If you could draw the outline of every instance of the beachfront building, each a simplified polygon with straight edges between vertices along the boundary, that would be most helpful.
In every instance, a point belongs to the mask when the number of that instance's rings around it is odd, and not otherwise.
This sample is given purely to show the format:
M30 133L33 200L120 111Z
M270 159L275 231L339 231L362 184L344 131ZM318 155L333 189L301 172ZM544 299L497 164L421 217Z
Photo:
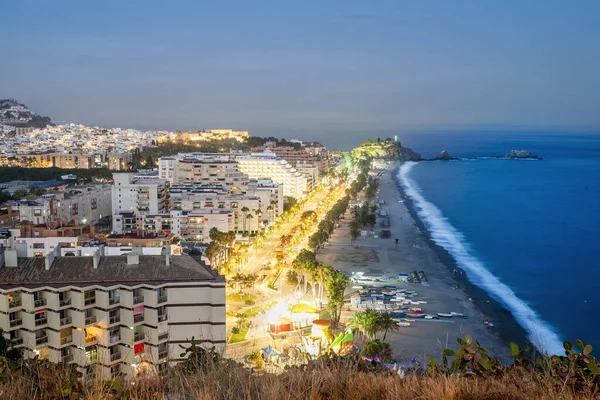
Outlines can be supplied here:
M57 191L49 192L41 196L29 196L13 203L13 208L19 212L19 221L28 221L36 225L45 224L56 226L68 225L71 221L83 224L96 224L103 218L111 215L111 185L92 184L88 185L73 187L61 192Z
M224 351L226 337L225 318L225 279L188 255L171 256L169 250L163 255L150 256L134 254L124 256L103 257L96 252L93 257L63 257L52 251L44 257L18 258L13 247L5 250L6 268L0 268L0 326L6 338L23 351L25 357L38 357L57 363L72 363L86 377L95 376L106 380L119 375L132 376L141 369L159 370L182 360L180 344L185 346L193 336L209 347L216 346L217 350Z

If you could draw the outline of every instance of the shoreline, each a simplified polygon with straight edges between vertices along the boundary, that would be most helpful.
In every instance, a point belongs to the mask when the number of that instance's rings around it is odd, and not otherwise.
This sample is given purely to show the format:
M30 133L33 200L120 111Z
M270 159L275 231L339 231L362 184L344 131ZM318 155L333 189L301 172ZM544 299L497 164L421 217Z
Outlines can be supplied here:
M419 230L423 233L430 248L434 250L438 256L440 261L447 266L451 278L461 286L461 290L473 300L473 304L491 321L495 323L494 329L497 333L499 338L506 343L506 347L512 340L521 347L525 344L531 344L527 336L527 332L516 320L510 311L505 308L501 303L491 297L487 292L470 281L466 273L462 274L451 274L454 269L460 269L455 259L446 249L434 242L429 231L417 213L413 200L406 193L398 175L401 163L396 163L392 170L392 177L397 189L406 205L412 218L415 222Z
M383 228L391 230L391 238L380 238L372 236L359 237L354 245L350 244L348 229L349 219L341 219L341 227L335 230L327 245L318 252L317 261L330 265L348 275L360 271L369 276L388 276L392 282L382 282L417 291L417 300L425 300L423 311L430 314L457 312L463 313L467 318L452 318L448 320L417 320L408 327L402 327L396 332L387 332L386 341L391 344L396 361L407 362L417 359L426 364L431 355L439 359L443 348L457 349L456 338L469 334L503 363L511 363L509 341L515 341L521 348L526 341L526 334L507 309L491 298L487 293L470 282L465 275L452 274L457 264L448 252L433 242L427 229L417 214L413 204L404 192L397 176L400 163L396 161L380 175L379 198L385 201L381 208L388 212L391 226ZM398 274L410 273L414 270L424 271L428 279L428 286L417 283L403 283L397 280ZM344 307L341 322L345 322L354 312ZM376 236L382 228L379 217L374 229ZM495 323L493 328L483 324L486 319ZM345 294L349 296L357 291L349 287ZM399 244L395 245L394 238L399 238Z

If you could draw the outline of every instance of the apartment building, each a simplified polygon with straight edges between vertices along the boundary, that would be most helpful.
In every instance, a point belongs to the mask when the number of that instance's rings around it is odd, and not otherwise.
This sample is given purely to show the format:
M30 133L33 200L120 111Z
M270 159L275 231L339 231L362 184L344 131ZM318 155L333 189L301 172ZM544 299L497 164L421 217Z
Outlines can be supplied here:
M173 206L172 211L180 210L194 213L206 215L212 211L216 213L222 212L223 218L233 214L233 230L237 232L254 232L258 231L259 225L265 219L272 223L272 214L267 210L268 204L263 204L259 196L238 195L188 194L173 194L171 201Z
M6 268L0 268L0 325L5 337L22 349L26 357L40 357L56 363L72 363L87 377L106 379L119 375L134 376L136 372L145 369L158 370L182 360L180 344L185 346L193 336L208 346L216 346L219 351L224 351L226 338L225 317L225 279L188 255L171 256L168 251L163 255L137 255L102 257L97 252L91 257L61 257L55 251L43 257L17 258L15 249L6 249Z
M240 171L239 166L233 155L194 153L180 154L175 157L161 157L159 160L159 178L166 179L172 184L179 183L218 184L227 185L232 191L243 191L248 183L248 177Z
M12 206L19 211L21 221L28 221L34 224L67 224L71 221L86 224L96 224L103 218L111 215L111 185L87 185L83 186L73 187L61 192L50 192L38 197L29 196L25 199L15 202Z
M241 171L254 179L270 179L275 183L283 185L283 195L298 198L303 197L307 191L307 179L304 175L300 173L286 161L268 149L261 153L254 153L236 156Z
M205 241L209 240L209 233L212 228L215 228L222 232L236 231L236 220L234 211L231 209L207 209L183 210L176 208L170 211L172 233L183 239L188 239L201 241Z
M267 149L285 160L296 169L299 163L310 164L318 168L319 171L326 171L328 167L328 162L326 154L322 155L320 150L315 147L301 147L297 148L292 146L278 146L273 142L267 142L265 145L251 149L251 153L258 153L263 152Z
M112 214L116 215L124 213L133 213L139 216L149 214L158 214L167 210L168 199L167 184L167 180L150 177L137 176L133 173L113 173L114 182L112 188Z

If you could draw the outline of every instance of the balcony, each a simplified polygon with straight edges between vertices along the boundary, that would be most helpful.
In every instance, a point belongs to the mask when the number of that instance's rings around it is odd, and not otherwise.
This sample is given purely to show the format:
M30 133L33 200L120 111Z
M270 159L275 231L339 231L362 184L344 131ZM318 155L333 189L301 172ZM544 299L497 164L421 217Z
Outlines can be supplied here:
M114 305L119 303L120 302L120 298L109 298L109 305Z
M167 358L168 354L168 351L167 350L163 350L158 353L158 358L161 359Z
M85 325L90 325L96 323L96 316L90 316L85 318Z
M143 322L144 320L144 315L142 314L135 314L134 317L134 323L136 323Z
M61 360L66 363L74 361L73 360L73 354L64 354L61 356Z
M94 304L95 304L96 300L96 298L94 297L89 297L91 298L86 298L84 301L84 305L87 306Z
M69 336L65 337L61 337L61 345L66 345L72 343L73 339L72 340L72 336Z
M10 323L10 328L14 328L19 326L23 324L22 319L18 319L14 320L11 320Z
M68 325L72 323L72 317L66 317L61 319L60 320L60 325L63 326Z
M63 299L59 301L59 305L60 307L64 307L70 305L71 303L71 299L69 298L67 299Z
M164 333L163 333L158 336L158 340L160 341L167 340L168 338L168 333L166 332Z
M158 296L157 298L157 302L158 304L162 303L167 302L167 296L166 294L164 295Z
M134 297L133 298L133 303L135 304L139 304L144 302L144 296L136 296Z
M36 346L38 346L44 344L48 342L48 338L47 336L44 336L36 338Z
M164 314L159 314L158 316L158 320L159 322L163 322L167 320L167 313L162 313Z
M16 337L11 339L13 346L23 345L23 337Z
M110 336L109 340L110 344L115 344L119 342L120 342L121 339L119 334L112 336Z
M117 361L121 359L121 354L120 352L116 352L118 353L111 354L110 359L111 362L113 362Z
M47 324L47 318L37 318L39 319L35 319L35 326L40 326L46 324Z
M34 300L34 307L41 307L46 306L47 303L45 298L44 300L43 298L41 299Z
M140 332L134 334L134 342L138 342L144 340L145 336L144 333Z
M21 299L15 299L9 302L9 308L12 308L21 307L22 303Z
M120 322L120 316L118 315L113 316L109 317L109 324L115 324Z

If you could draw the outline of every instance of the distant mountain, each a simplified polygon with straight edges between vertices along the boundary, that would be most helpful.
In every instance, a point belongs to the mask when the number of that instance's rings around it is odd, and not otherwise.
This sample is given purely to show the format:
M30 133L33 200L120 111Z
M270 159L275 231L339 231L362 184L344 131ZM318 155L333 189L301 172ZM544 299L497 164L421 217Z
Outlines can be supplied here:
M25 127L44 128L48 125L53 125L50 118L36 114L26 106L17 102L13 99L2 99L0 102L0 125L6 125L16 127Z

